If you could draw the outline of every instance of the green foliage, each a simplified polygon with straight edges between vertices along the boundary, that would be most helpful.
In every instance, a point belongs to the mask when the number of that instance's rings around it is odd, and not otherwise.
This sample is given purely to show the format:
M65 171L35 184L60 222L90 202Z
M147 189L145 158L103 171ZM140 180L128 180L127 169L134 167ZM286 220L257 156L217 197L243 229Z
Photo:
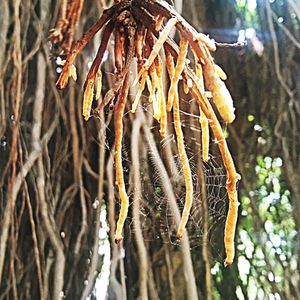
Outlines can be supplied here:
M256 5L256 0L236 0L236 4L235 6L237 13L243 16L243 22L245 27L252 27L257 25L258 23Z
M241 281L244 286L242 289L247 291L247 296L251 299L260 299L261 296L265 297L271 292L275 298L277 288L280 290L284 289L284 279L286 272L286 268L292 270L296 258L294 255L296 240L295 222L292 215L292 208L289 190L286 189L284 179L282 173L282 159L278 157L274 158L267 156L257 156L257 165L255 166L256 180L255 189L242 197L242 214L240 225L238 247L238 265ZM239 299L244 299L240 295Z

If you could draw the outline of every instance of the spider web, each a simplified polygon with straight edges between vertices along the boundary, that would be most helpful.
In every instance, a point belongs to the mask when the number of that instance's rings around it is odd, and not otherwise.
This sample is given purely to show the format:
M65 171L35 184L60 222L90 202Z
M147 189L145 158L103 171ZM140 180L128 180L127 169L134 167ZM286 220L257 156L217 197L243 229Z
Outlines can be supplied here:
M191 249L201 246L203 235L203 205L202 201L206 198L208 210L208 240L212 242L213 239L223 234L225 224L227 208L226 173L221 161L219 152L215 151L217 147L215 142L211 141L211 147L210 151L216 152L216 156L210 155L209 162L202 162L202 169L204 181L205 192L201 192L199 186L203 185L199 176L197 160L201 150L201 145L192 139L192 143L186 144L186 151L188 156L192 174L194 190L193 199L193 203L186 228L188 235ZM149 180L142 182L142 188L143 198L140 204L140 216L139 214L144 241L148 243L169 244L180 247L181 243L176 238L176 234L178 227L173 209L169 199L166 196L163 190L163 182L165 179L161 177L153 161L153 154L150 149L147 149L148 171ZM182 169L178 154L172 156L173 166L169 171L169 175L180 214L181 215L184 206L185 198L185 187ZM192 131L196 134L202 135L198 120L195 114L196 122L192 125L184 121L184 117L187 113L182 111L182 126L186 133ZM175 137L172 133L168 137L161 141L159 147L162 153L165 147L176 145ZM127 221L127 226L132 239L135 239L133 219L129 217ZM159 125L151 127L153 134L157 133L159 129ZM149 111L144 105L143 110ZM189 118L194 116L189 114Z
M190 248L194 249L201 246L204 232L203 219L203 199L206 199L208 210L208 240L216 258L222 261L220 243L214 243L214 239L218 241L223 234L226 219L227 207L226 173L214 137L210 136L210 154L209 161L202 163L201 168L203 173L204 183L200 180L197 160L201 153L201 145L194 136L201 137L201 130L199 122L199 113L196 105L193 112L192 105L194 100L187 100L181 99L182 106L186 106L180 111L182 127L185 136L190 138L184 140L192 174L194 191L193 198L193 203L186 227L188 235ZM154 159L154 154L148 147L146 157L140 159L146 160L147 169L143 170L143 163L140 161L141 173L148 176L147 180L141 180L143 197L140 202L139 218L144 242L158 248L165 244L180 248L181 244L176 238L178 226L170 201L163 192L163 184L164 180L155 166ZM124 239L129 240L136 240L135 233L134 220L132 216L133 198L133 192L134 188L130 178L131 157L130 152L130 138L124 138L122 148L122 160L127 192L130 199L129 213L125 223ZM173 165L168 171L180 216L184 207L185 197L185 186L181 163L178 154L175 150L172 159ZM150 129L153 135L157 137L157 143L164 165L167 165L164 155L164 150L169 147L177 150L175 134L171 134L161 141L159 137L159 124L155 123ZM146 115L154 116L151 107L144 94L145 101L139 105L138 109L142 109ZM106 147L110 150L115 136L113 130L109 130L109 135L111 142L107 141ZM116 191L116 213L120 208L119 198ZM205 186L204 194L199 187L203 185ZM131 112L127 108L124 117Z

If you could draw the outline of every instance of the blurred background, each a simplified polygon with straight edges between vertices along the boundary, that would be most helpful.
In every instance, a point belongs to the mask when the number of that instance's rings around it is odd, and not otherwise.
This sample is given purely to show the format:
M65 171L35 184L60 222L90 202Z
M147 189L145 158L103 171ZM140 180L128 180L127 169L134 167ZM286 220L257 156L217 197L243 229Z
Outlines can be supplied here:
M236 110L236 120L230 125L222 124L238 171L242 177L238 187L240 206L236 238L236 257L232 266L225 268L223 264L224 257L223 234L227 210L226 176L216 142L211 136L210 161L202 164L199 119L195 101L182 93L181 115L187 151L192 169L195 187L194 203L187 229L189 235L179 243L172 239L176 228L175 220L182 208L184 197L184 183L170 119L168 138L160 141L159 126L153 119L146 94L136 114L126 113L124 119L123 163L127 190L130 197L130 211L125 226L123 243L119 247L113 243L115 226L119 210L119 199L114 180L113 146L114 140L113 107L105 109L100 116L85 122L82 117L82 84L99 45L101 34L97 35L75 61L78 81L71 81L65 91L58 91L55 84L61 70L61 62L64 58L47 39L58 17L60 1L42 0L15 1L3 0L0 11L0 236L0 299L58 299L54 289L59 288L59 298L71 299L300 299L300 80L300 1L294 0L174 0L175 9L199 31L222 43L248 42L246 47L218 48L213 55L217 64L221 66L228 75L227 85L233 97ZM114 1L85 1L75 33L76 40L98 19L103 10ZM102 66L103 90L107 91L114 81L113 44L111 40ZM130 92L130 97L136 93L133 87ZM130 110L129 100L126 111Z

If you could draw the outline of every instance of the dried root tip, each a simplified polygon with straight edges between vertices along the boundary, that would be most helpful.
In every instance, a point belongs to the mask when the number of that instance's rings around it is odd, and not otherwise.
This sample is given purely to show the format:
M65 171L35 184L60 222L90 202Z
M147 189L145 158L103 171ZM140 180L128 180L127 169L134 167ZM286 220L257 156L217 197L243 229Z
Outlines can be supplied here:
M67 66L63 69L62 73L59 78L56 84L57 84L57 87L62 89L67 85L68 81L69 78L72 77L74 81L77 81L77 73L76 68L74 64L70 64L67 68ZM61 60L60 65L63 66L66 64L66 60ZM68 74L68 78L65 78L66 74Z
M65 65L61 74L56 83L56 86L60 89L64 89L68 83L68 82L70 75L70 67L66 65Z
M186 95L189 94L189 87L187 83L185 81L183 84L183 88L184 92Z
M119 189L119 194L121 202L121 207L118 220L117 225L115 236L115 240L116 242L120 242L123 238L122 233L125 221L128 213L129 201L125 188L123 178L122 179L118 185ZM122 170L117 170L117 172L122 172ZM120 164L117 168L122 167Z
M123 240L123 236L121 235L119 236L115 235L115 241L114 239L115 243L115 244L119 245L122 241Z
M132 105L131 113L135 113L137 107L141 96L143 91L145 87L146 82L148 75L147 71L146 73L145 71L144 74L143 73L139 88L134 101Z
M215 64L214 63L214 67L215 71L219 77L223 80L226 80L227 79L227 75L224 71L219 65Z
M152 103L153 101L153 96L155 96L155 94L154 94L151 80L148 75L146 82L147 86L147 87L149 91L150 95L149 93L149 103Z
M216 79L211 91L212 93L213 100L223 120L228 123L232 123L233 122L235 118L235 114L234 113L235 109L233 105L233 101L231 96L225 84L220 78L216 78Z
M127 216L129 203L127 193L126 195L125 187L120 185L119 186L119 194L121 201L121 208L118 220L117 225L115 236L115 241L116 241L120 242L123 238L122 233L125 221Z
M230 266L233 262L231 262L224 260L224 267Z
M173 18L168 21L168 22L165 27L161 32L159 37L154 45L152 50L148 58L144 64L139 72L137 77L133 84L135 86L138 82L143 73L148 70L159 53L159 52L163 46L163 45L167 39L170 32L177 22L177 18Z
M83 108L83 115L86 121L89 119L93 100L94 84L94 80L92 79L88 79L84 93Z
M236 181L234 182L230 182L233 184L229 185L227 183L227 187L229 202L229 208L226 220L224 234L224 242L225 246L226 258L224 264L224 265L228 266L232 264L234 259L235 253L234 239L237 220L239 203L237 199L237 195L235 185L236 187Z
M74 81L77 81L77 73L76 68L74 64L72 64L70 68L70 72L69 77L72 77Z
M180 77L185 65L185 61L187 53L188 47L188 42L186 39L182 39L180 42L179 54L178 55L177 62L173 78L171 80L171 84L168 95L167 110L169 112L172 108L173 103L175 95L175 94L178 88L178 84Z
M209 38L209 36L201 33L198 33L196 37L197 40L203 44L206 45L207 48L211 51L215 51L216 49L216 45L214 40Z
M180 241L183 235L183 230L180 230L180 232L179 232L179 228L178 231L176 235L177 240Z
M102 74L101 70L98 70L97 75L97 85L96 94L96 98L97 102L99 100L101 96L102 84Z
M161 116L160 104L158 98L155 96L153 99L152 106L153 104L153 118L157 120L159 122L160 122Z

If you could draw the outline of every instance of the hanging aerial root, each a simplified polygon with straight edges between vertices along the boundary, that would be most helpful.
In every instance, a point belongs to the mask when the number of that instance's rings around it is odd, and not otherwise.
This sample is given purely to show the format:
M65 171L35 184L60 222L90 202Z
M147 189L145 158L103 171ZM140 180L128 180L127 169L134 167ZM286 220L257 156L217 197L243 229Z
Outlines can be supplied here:
M237 199L237 195L236 186L235 188L236 181L240 179L239 175L235 181L231 183L227 183L227 188L229 200L229 208L226 220L225 227L224 238L226 257L224 264L225 267L231 265L233 262L235 254L234 240L238 215L238 211L239 203Z
M95 110L96 114L118 95L114 114L115 128L115 151L116 181L121 202L120 212L115 237L116 242L121 241L124 223L127 216L129 201L125 186L122 161L123 116L128 93L130 68L135 55L137 59L138 74L133 84L141 83L132 105L132 112L135 112L146 84L149 92L149 102L153 104L154 118L160 122L160 131L162 138L167 135L167 111L173 110L174 128L176 136L179 156L183 169L186 189L185 204L176 237L181 238L189 217L193 199L193 182L188 157L186 153L180 118L178 86L180 79L184 78L184 91L195 97L200 109L200 118L203 161L207 161L209 156L209 125L217 141L227 174L227 187L229 202L229 209L225 226L225 234L224 239L226 256L225 265L231 264L234 257L234 237L237 218L238 203L236 185L239 179L220 124L210 103L207 98L212 96L215 104L222 118L229 123L235 119L232 99L223 81L227 77L223 70L215 64L209 50L214 52L217 44L207 36L199 33L170 6L165 1L147 0L120 0L112 7L105 11L97 23L91 27L75 45L68 56L62 72L57 82L58 88L64 88L70 76L77 79L72 64L77 55L100 29L107 23L103 32L102 40L95 59L88 73L84 86L84 94L83 113L85 120L89 119L96 84L96 99L101 98L102 75L100 69L104 53L107 47L112 31L115 35L115 44L114 48L115 62L115 81ZM170 78L170 86L166 103L163 85L163 70L161 58L161 50L163 46L166 56L166 64ZM191 71L186 59L189 45L195 56L195 69L197 76ZM173 28L177 29L182 38L178 47L169 36ZM76 9L80 12L82 0L76 0ZM72 13L70 8L67 15ZM154 43L154 36L158 39ZM174 58L177 63L174 67Z
M170 32L177 22L178 21L174 18L169 20L165 27L160 33L159 37L154 45L154 46L148 58L144 64L139 72L137 77L133 84L134 85L136 85L143 73L148 70L154 61L157 56L158 56L159 52L163 46L164 43L167 39Z
M209 102L201 90L201 87L198 86L198 81L192 73L193 72L188 71L185 75L187 81L187 77L191 78L193 82L193 86L191 90L190 89L191 93L196 100L207 119L211 120L209 123L214 135L218 142L218 145L222 158L227 174L227 183L226 188L228 193L229 203L229 209L226 221L224 235L224 239L226 258L224 262L225 266L231 265L233 261L235 253L234 246L234 239L236 227L237 218L238 214L238 208L239 204L236 186L237 182L242 177L236 172L233 160L227 145L224 134L216 116Z
M136 95L133 103L132 106L131 112L134 113L135 113L137 107L141 96L145 88L146 81L148 77L148 72L144 72L142 76L138 91Z
M95 80L98 71L103 59L104 54L106 50L108 43L109 40L115 25L113 20L111 20L106 26L104 29L102 38L101 43L98 49L96 57L93 62L88 72L86 80L84 84L84 90L88 80L93 79Z
M120 89L124 84L124 81L128 72L129 72L130 68L135 52L134 45L130 46L128 51L124 57L126 57L125 67L124 65L120 73L117 72L116 80L110 90L108 90L103 99L99 104L95 110L95 113L99 113L111 100L115 98L115 97L118 93ZM136 30L135 30L134 26L130 25L127 31L127 36L129 41L134 44L134 38ZM125 53L125 48L124 51Z
M127 74L122 87L119 93L119 95L115 110L114 118L115 124L115 155L116 177L116 183L118 187L121 202L121 206L115 235L115 242L118 243L123 239L122 232L125 221L128 213L129 201L128 194L127 196L124 180L123 168L122 163L122 149L123 127L123 121L122 121L124 113L125 106L127 98L129 85L129 75Z
M93 96L94 84L96 77L97 73L99 75L99 68L103 58L105 50L106 50L109 39L113 29L114 24L111 20L106 27L105 27L102 40L98 50L97 55L87 75L87 77L84 84L84 96L83 111L83 115L85 118L85 120L88 120L90 116L90 112L92 107ZM98 76L98 80L99 78L100 76Z
M135 48L137 60L138 72L141 70L143 64L144 50L144 41L146 33L146 30L144 26L142 25L140 25L137 30L136 34L135 43Z
M151 83L151 87L149 99L149 102L152 103L153 109L153 118L157 120L158 121L160 121L161 115L161 111L158 98L158 78L156 70L156 68L153 63L153 65L150 68L149 73L150 71Z
M166 52L166 64L167 70L171 81L172 77L173 78L175 71L174 63L174 59L171 53L170 52Z
M70 44L72 43L74 34L74 28L77 22L81 12L80 5L79 7L77 1L73 1L68 5L68 0L61 0L60 3L60 8L59 17L56 23L54 28L50 30L50 34L48 38L56 47L58 52L64 51L68 53L70 49ZM79 2L83 2L82 0Z
M153 98L155 95L155 89L153 92L153 89L152 85L151 78L152 77L148 76L146 81L147 87L149 91L149 103L153 103Z
M201 137L202 145L201 143L202 149L202 158L204 162L208 161L209 157L209 128L208 121L206 117L200 107L199 106L200 114L200 118L199 120L201 128ZM203 76L202 67L198 60L198 58L195 52L196 51L192 51L194 55L195 65L195 70L196 76L198 83L197 83L200 90L204 95L205 97L205 92ZM190 77L187 81L189 80L191 81Z
M144 29L145 28L141 27L136 30L135 46L136 54L138 61L138 71L142 69L143 62L144 58L148 60L150 53L150 48L149 43L151 43L152 45L153 39L152 34ZM132 110L131 108L132 113L135 113L137 107L141 96L145 88L146 83L148 76L148 70L144 71L146 72L142 72L142 77L140 80L139 88L132 105ZM145 48L144 50L144 41L146 35L149 39L148 43L146 43ZM135 85L134 83L133 86Z
M116 68L115 72L116 74L120 74L120 73L123 68L123 58L124 46L125 39L124 28L120 26L118 26L115 30L115 35L114 52L114 56L115 68Z
M183 134L181 127L180 115L179 100L178 89L175 89L173 104L173 111L174 127L176 135L177 141L178 151L180 159L183 169L183 174L185 179L186 191L185 205L182 214L181 220L178 228L177 235L178 240L182 237L184 229L186 226L189 216L192 205L193 197L193 187L192 176L187 155L185 150ZM166 62L167 68L170 78L173 78L176 72L176 68L174 66L174 60L171 54L166 50ZM177 62L178 65L178 59Z
M170 88L168 93L167 112L171 111L174 99L175 94L178 89L178 83L182 72L185 66L185 62L188 49L188 41L185 39L181 39L180 43L179 54L178 56L176 65L174 75L171 79L171 83Z
M83 35L75 44L72 49L68 55L62 72L59 78L56 83L57 87L61 89L65 88L68 82L70 72L70 68L74 61L78 53L84 49L85 47L95 35L115 13L120 12L121 10L126 8L129 4L126 0L120 3L115 5L104 11L102 15L98 21L87 31Z
M185 148L183 134L181 127L179 107L179 99L178 92L175 92L173 106L173 110L174 126L177 139L177 143L178 151L180 159L183 169L183 173L185 181L186 189L185 193L186 193L184 209L183 210L177 233L177 238L180 239L187 224L191 209L193 200L193 185L192 176L189 164L189 160L186 153Z
M115 242L118 243L123 239L122 232L127 215L128 211L129 203L129 199L126 190L125 186L123 170L122 161L122 148L123 128L123 124L122 120L127 99L128 95L129 85L129 67L132 63L134 52L134 38L136 31L135 22L131 19L128 25L128 46L126 58L127 58L124 70L125 74L123 85L120 89L116 106L114 118L115 124L115 154L116 176L116 183L118 187L121 202L121 206L115 235Z
M166 138L167 128L167 121L166 102L163 86L163 75L162 62L160 58L161 57L157 57L157 62L155 65L157 76L157 84L158 84L157 88L157 92L158 104L160 112L160 133L162 138Z
M207 162L209 158L209 126L208 121L206 117L200 108L200 118L199 120L201 128L201 139L202 145L201 143L202 149L202 157L203 161Z
M76 0L72 2L73 7L69 7L72 9L68 10L67 17L68 15L68 26L69 28L66 34L64 35L66 36L64 40L64 51L65 49L66 53L69 53L70 50L73 42L75 30L75 28L77 24L82 11L83 5L84 0Z

